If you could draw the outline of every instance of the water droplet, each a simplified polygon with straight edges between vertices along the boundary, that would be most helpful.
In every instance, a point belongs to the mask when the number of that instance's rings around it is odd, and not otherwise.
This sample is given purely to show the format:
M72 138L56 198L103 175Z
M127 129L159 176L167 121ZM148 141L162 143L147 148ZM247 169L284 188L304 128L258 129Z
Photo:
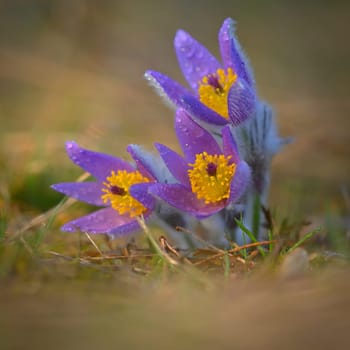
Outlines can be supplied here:
M201 59L199 58L202 58L204 53L203 54L203 50L198 50L197 52L197 56L196 54L197 58Z

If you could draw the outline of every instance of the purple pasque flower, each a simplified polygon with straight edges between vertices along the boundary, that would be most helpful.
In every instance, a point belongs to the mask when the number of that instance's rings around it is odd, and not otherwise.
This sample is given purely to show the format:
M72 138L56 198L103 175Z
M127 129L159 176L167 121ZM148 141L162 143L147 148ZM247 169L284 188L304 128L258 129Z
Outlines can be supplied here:
M98 206L102 206L103 208L90 214L66 223L61 229L64 231L71 232L78 230L93 234L102 233L113 235L122 235L136 230L140 227L135 217L142 215L146 218L150 215L155 205L155 199L148 194L148 187L156 181L151 166L142 160L135 145L129 145L128 150L135 161L136 165L132 165L124 160L106 154L95 152L82 148L76 142L66 142L66 150L68 155L73 162L89 173L96 179L95 181L64 183L52 185L53 189L66 195L87 203Z
M152 184L149 188L150 193L177 208L199 218L205 218L219 211L228 205L235 202L244 194L251 177L250 169L246 162L240 159L235 141L232 135L229 124L222 129L222 148L211 134L197 123L182 109L177 109L175 123L175 129L184 157L162 144L156 144L159 154L170 171L177 180L178 184L166 184L160 183Z
M251 116L255 108L256 95L254 78L248 61L235 36L235 23L231 18L227 18L223 23L219 32L218 38L222 60L222 64L202 45L183 30L179 30L175 36L174 45L180 67L192 91L184 87L164 74L150 70L146 71L145 77L159 91L160 95L164 96L177 107L185 109L192 115L210 124L223 125L230 123L236 126L242 123Z

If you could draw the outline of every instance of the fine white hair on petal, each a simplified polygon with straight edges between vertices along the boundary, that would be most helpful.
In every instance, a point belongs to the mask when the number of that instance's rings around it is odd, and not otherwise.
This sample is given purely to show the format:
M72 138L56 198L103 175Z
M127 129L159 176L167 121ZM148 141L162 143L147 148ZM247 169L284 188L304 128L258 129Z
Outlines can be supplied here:
M173 101L171 100L162 87L159 83L152 75L147 72L144 73L144 78L146 79L149 84L156 92L162 99L166 105L173 109L176 109L177 107Z
M232 35L234 46L239 54L241 58L242 62L245 62L244 67L246 71L246 79L248 79L247 83L249 83L253 86L255 85L255 81L253 69L249 59L247 55L243 49L235 34L236 29L235 22L232 29L231 29L233 33Z
M141 145L132 144L131 146L133 151L142 162L144 164L148 166L159 182L166 183L172 183L177 182L173 176L165 165L163 161L159 155L150 152L145 150Z
M261 107L260 115L262 116L257 115L257 119L260 119L263 124L263 135L266 138L261 141L264 143L264 148L265 152L271 156L277 154L280 150L284 143L284 140L279 136L277 126L272 108L266 103L261 103ZM265 126L265 131L264 129Z
M255 142L255 144L251 146L255 147L255 151L259 153L259 148L267 155L271 156L279 152L281 145L281 140L278 134L277 128L273 112L271 108L267 103L262 102L257 105L257 114L252 126L250 134L252 142Z
M240 151L241 151L244 159L249 161L253 158L270 159L279 152L282 146L290 142L290 138L283 139L278 135L278 131L273 111L271 107L265 102L259 101L256 107L256 111L254 116L240 127L234 129L233 132L238 142Z

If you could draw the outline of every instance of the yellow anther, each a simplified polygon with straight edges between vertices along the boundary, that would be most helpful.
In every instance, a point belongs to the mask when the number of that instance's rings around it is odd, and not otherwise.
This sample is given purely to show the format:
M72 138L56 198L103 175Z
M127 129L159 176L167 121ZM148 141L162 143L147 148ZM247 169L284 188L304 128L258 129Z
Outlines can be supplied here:
M227 99L228 93L231 87L237 80L237 76L235 72L229 67L226 72L224 69L220 68L214 73L205 76L199 84L198 92L200 101L208 107L212 109L225 118L228 119L228 106Z
M188 171L192 192L195 193L198 199L204 199L206 204L212 203L216 203L222 200L229 198L230 192L230 184L233 176L234 176L236 168L236 164L232 163L231 165L229 162L231 156L217 155L210 155L206 152L197 154L194 164L189 164L190 168Z
M128 172L125 170L118 170L116 174L113 170L110 175L103 184L105 187L101 189L104 193L101 197L104 203L110 203L111 207L117 211L121 215L125 214L129 214L130 217L135 217L140 215L148 209L146 207L130 195L129 190L130 187L135 184L149 182L149 179L145 177L138 171Z

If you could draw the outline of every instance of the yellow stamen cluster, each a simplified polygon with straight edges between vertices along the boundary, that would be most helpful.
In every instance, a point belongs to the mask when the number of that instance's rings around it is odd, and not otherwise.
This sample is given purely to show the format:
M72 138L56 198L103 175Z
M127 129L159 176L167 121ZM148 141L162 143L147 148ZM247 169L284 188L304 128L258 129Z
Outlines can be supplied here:
M206 204L212 203L216 203L224 199L228 199L230 194L230 184L233 176L234 176L236 168L236 163L228 164L231 156L217 155L210 155L204 152L196 155L195 164L188 164L193 168L188 170L189 178L192 190L196 195L198 199L204 199Z
M135 184L149 182L149 179L145 177L138 171L128 172L125 170L118 170L116 174L113 170L111 173L111 176L107 177L107 181L102 184L106 187L101 190L105 193L101 197L104 203L110 203L111 207L115 209L120 215L128 214L132 217L139 216L147 210L142 204L131 196L129 192L130 187Z
M237 76L235 72L229 67L226 72L224 69L220 68L214 73L205 76L199 84L198 92L200 101L205 105L215 111L222 116L227 119L229 118L228 111L228 106L227 99L228 93L231 87L237 80Z

